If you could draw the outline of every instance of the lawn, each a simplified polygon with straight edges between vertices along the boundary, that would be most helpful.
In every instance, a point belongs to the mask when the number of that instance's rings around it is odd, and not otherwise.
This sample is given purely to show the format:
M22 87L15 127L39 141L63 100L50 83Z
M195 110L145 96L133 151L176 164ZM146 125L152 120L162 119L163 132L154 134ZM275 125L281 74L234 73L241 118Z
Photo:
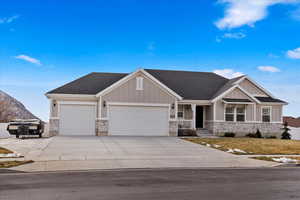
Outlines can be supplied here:
M219 150L227 151L230 149L239 149L248 152L245 154L251 154L270 155L274 154L285 155L295 155L300 154L300 141L292 140L269 139L247 138L185 138L185 140L199 144L205 145L208 144L213 147L217 145ZM238 154L244 154L242 153L235 153Z
M6 154L13 153L13 152L7 149L0 147L0 154Z
M34 162L31 160L28 161L6 161L0 162L0 168L7 168L14 167L25 164L32 163Z

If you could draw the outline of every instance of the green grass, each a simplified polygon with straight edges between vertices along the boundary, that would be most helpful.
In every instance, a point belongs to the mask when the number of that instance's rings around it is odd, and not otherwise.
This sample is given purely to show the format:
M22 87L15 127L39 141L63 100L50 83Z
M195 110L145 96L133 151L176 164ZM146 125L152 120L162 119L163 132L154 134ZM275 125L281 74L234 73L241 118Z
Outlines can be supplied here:
M270 139L247 138L185 138L185 140L195 143L204 145L206 143L212 145L220 145L220 150L226 151L229 149L240 149L244 151L248 154L267 155L277 154L280 155L300 155L300 141L292 140Z
M0 162L0 168L9 168L14 167L25 164L33 163L33 161L31 160L27 161L6 161Z

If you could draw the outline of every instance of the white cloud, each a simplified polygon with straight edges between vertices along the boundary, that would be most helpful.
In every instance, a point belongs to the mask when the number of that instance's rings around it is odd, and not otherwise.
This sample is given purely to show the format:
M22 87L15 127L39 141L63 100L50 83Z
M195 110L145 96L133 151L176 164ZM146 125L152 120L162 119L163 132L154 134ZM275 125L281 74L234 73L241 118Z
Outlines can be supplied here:
M292 59L300 59L300 46L299 48L295 48L297 49L287 51L287 57L291 58Z
M6 24L4 23L8 24L14 21L19 18L19 15L14 15L10 17L6 17L0 18L0 24Z
M267 16L268 12L267 10L269 6L271 6L277 4L299 3L299 0L219 0L219 3L223 3L227 5L224 18L223 18L219 20L214 24L220 29L231 28L235 28L240 27L244 25L252 26L253 27L256 22L261 20L265 18Z
M216 42L220 42L224 39L235 39L239 40L237 39L242 39L246 37L247 36L246 34L241 32L231 33L227 32L229 33L225 33L220 37L216 37Z
M218 70L214 70L213 72L221 76L228 78L234 78L245 75L241 72L237 72L232 69L216 69Z
M246 37L246 34L239 32L235 33L225 33L223 36L223 38L237 39L241 39Z
M14 57L17 59L23 60L37 65L42 65L40 61L41 60L36 59L26 55L19 55Z
M272 72L272 73L276 72L280 72L280 69L276 67L272 66L258 66L257 68L261 71L268 72Z

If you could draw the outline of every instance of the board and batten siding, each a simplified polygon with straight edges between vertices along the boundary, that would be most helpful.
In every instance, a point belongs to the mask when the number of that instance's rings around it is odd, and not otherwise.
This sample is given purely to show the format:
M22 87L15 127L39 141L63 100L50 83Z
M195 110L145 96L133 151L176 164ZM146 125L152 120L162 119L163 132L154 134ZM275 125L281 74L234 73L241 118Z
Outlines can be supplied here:
M246 79L244 80L240 83L239 84L242 88L252 95L267 96L268 96L265 92L260 89L248 80Z
M159 85L146 77L140 74L138 74L123 84L109 92L109 93L101 97L102 102L101 117L103 118L107 117L107 106L103 108L103 102L110 102L131 103L141 103L164 104L170 104L175 103L176 99L176 98L161 89ZM138 77L139 76L143 76L143 90L136 90L136 77Z
M244 92L243 93L240 89L236 88L234 90L224 97L226 98L241 99L246 99L251 100L250 96L249 98Z

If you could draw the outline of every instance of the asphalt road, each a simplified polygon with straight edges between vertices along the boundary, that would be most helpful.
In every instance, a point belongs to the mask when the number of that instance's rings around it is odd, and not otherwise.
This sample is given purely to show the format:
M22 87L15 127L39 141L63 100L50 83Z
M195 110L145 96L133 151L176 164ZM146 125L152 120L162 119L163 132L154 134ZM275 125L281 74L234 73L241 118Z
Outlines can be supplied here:
M79 199L86 200L92 199L119 200L142 200L146 199L169 200L177 200L202 199L207 200L211 199L250 200L250 199L261 200L268 199L273 200L300 199L300 168L266 168L264 169L171 169L149 170L129 170L70 172L28 173L4 173L0 174L0 199L3 200L29 200L60 199L75 200Z

